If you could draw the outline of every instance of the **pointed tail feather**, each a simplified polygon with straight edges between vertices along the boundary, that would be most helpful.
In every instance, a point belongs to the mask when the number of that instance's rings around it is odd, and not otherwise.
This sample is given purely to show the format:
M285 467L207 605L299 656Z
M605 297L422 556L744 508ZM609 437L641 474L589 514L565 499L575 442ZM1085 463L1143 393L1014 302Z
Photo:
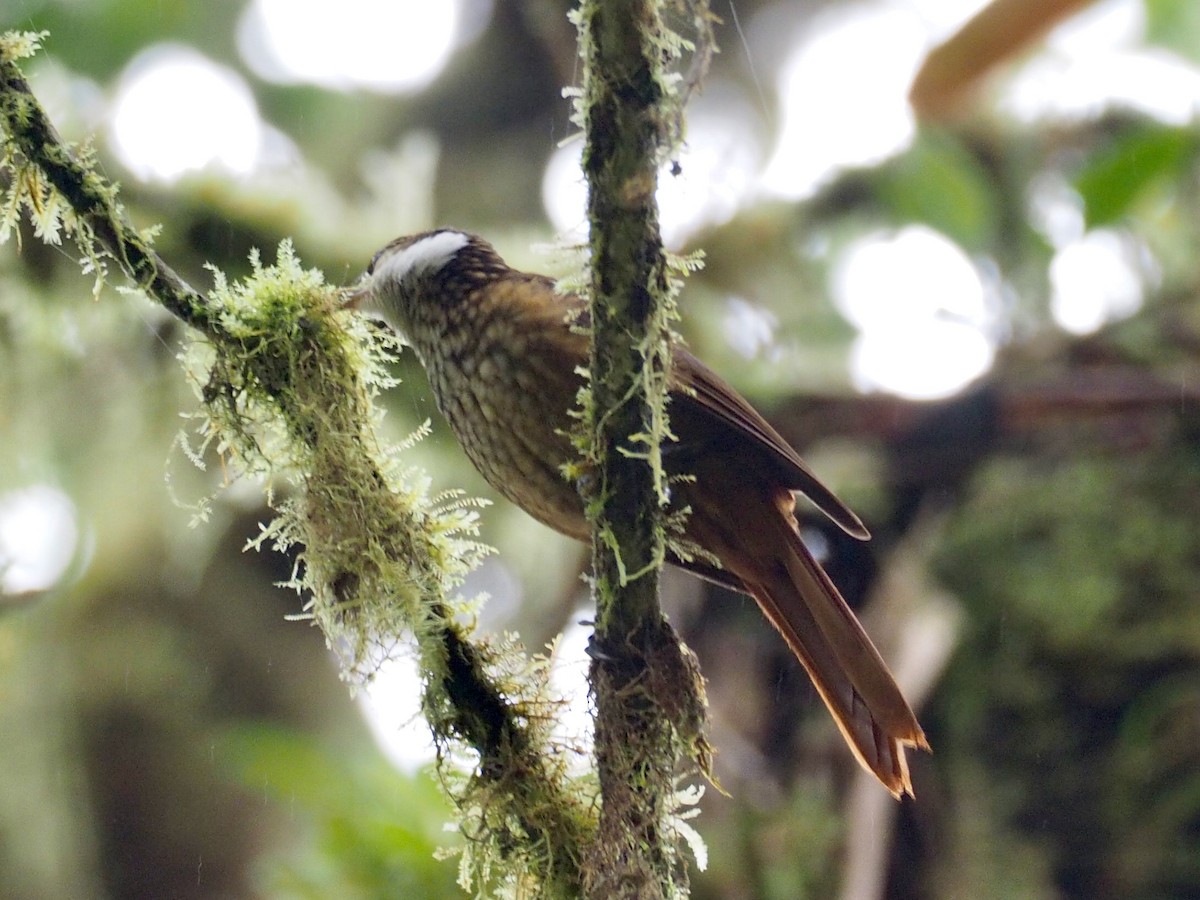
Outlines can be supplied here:
M894 795L913 794L905 753L908 746L929 750L925 736L882 658L828 576L813 558L786 517L778 523L787 532L784 557L766 571L757 571L758 579L742 579L760 607L801 661L858 761Z

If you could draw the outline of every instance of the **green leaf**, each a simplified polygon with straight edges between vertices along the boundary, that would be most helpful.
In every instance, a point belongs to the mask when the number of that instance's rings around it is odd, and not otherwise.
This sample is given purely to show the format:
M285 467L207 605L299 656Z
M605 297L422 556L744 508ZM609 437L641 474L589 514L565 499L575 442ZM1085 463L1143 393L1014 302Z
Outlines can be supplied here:
M1144 0L1146 15L1145 35L1147 42L1163 46L1195 61L1200 61L1200 5L1192 0Z
M436 859L438 848L459 843L443 829L451 813L433 778L400 774L378 756L335 754L301 733L263 725L247 725L226 734L218 753L235 779L250 790L274 800L294 821L303 820L307 837L259 862L265 884L274 888L273 895L293 897L451 897L460 895L455 886L456 864Z
M1085 203L1086 223L1089 228L1110 223L1124 216L1147 188L1164 176L1179 170L1196 151L1198 137L1190 130L1148 125L1121 136L1097 153L1076 176L1075 187Z
M970 252L987 250L994 236L994 223L998 220L997 201L992 183L980 163L958 142L946 134L926 131L922 133L909 151L882 170L878 185L879 199L899 221L924 223L954 240Z

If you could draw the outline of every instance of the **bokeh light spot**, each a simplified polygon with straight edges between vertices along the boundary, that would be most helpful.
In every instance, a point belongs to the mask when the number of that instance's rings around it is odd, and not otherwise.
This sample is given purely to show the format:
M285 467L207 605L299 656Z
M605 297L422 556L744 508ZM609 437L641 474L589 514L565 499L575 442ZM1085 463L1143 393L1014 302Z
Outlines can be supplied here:
M358 696L361 709L378 747L398 770L412 773L436 760L437 754L429 727L421 715L422 679L417 667L414 648L412 653L397 653L380 663L372 679Z
M851 353L851 365L855 386L864 391L881 390L914 400L932 400L954 395L989 369L994 357L994 346L980 330L960 322L929 320L886 331L876 329L862 333L856 340Z
M79 534L75 507L68 496L58 489L45 485L34 485L0 495L0 593L12 595L48 589L60 579L74 556Z
M136 56L121 78L112 118L112 132L117 155L134 174L145 180L173 181L184 174L215 166L243 176L253 170L258 160L264 132L253 96L243 80L234 71L214 63L196 51L181 45L159 45Z
M1162 48L1142 46L1146 14L1142 0L1102 0L1067 19L1048 35L1044 49L1013 77L1005 93L1001 106L1021 122L1030 123L1051 119L1070 121L1094 118L1115 107L1135 110L1165 123L1178 126L1190 125L1200 113L1200 70L1194 64Z
M679 172L675 175L667 165L659 174L657 194L661 232L666 246L679 249L701 228L719 226L732 218L752 191L761 165L762 149L747 111L747 102L740 94L718 83L710 88L689 113L687 136L678 156ZM586 186L581 167L582 139L565 144L552 154L543 173L542 188L543 206L558 231L571 240L586 240Z
M819 16L809 35L782 70L780 89L785 121L774 154L761 180L766 192L795 200L809 196L842 168L875 164L908 147L916 131L906 93L929 42L926 27L913 11L885 5L854 5Z
M1077 334L1092 333L1108 322L1133 315L1141 308L1144 297L1143 272L1145 268L1144 256L1131 238L1106 229L1097 229L1058 250L1050 264L1051 298L1051 313L1056 322L1067 331Z
M843 252L831 274L831 291L839 310L860 332L851 354L853 382L862 390L880 390L915 399L930 399L952 395L989 370L996 350L988 331L990 316L984 285L975 266L955 243L925 226L910 226L897 233L873 233L853 243Z
M243 56L257 73L268 80L285 83L308 83L336 89L366 88L385 92L417 90L432 81L443 69L455 45L462 10L460 0L340 0L335 12L325 0L253 0L240 25L239 40Z

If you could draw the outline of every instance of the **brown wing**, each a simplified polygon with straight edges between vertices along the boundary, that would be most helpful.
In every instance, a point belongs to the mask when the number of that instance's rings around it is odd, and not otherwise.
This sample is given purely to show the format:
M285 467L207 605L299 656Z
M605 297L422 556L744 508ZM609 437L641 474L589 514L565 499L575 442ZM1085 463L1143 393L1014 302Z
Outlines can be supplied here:
M677 445L664 447L664 453L685 455L715 441L722 441L732 449L745 440L772 462L782 485L805 494L821 511L851 536L865 540L871 537L864 524L834 493L822 484L788 443L751 405L715 372L686 350L678 346L674 349L672 376L674 387L669 415L672 429L681 441ZM725 573L697 562L687 567L710 579L741 590ZM577 310L579 324L586 327L590 321L586 305L576 295L562 295L563 306ZM713 420L725 427L713 438Z
M722 440L734 451L742 441L749 441L749 449L759 451L773 466L783 485L803 493L837 525L855 538L868 539L870 534L860 519L835 494L822 484L788 443L752 406L718 375L686 350L676 348L673 358L673 378L678 388L673 392L670 414L673 429L680 438L681 450L693 441L707 440L714 422L724 426Z

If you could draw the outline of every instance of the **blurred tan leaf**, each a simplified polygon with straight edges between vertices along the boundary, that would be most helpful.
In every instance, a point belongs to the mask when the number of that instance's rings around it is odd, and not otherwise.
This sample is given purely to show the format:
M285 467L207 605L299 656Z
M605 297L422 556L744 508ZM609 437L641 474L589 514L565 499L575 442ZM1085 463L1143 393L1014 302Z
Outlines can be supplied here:
M909 94L909 100L919 120L928 122L951 119L963 113L965 105L982 80L996 67L1020 53L1059 22L1091 3L1094 0L993 0L949 39L931 51L918 73Z

